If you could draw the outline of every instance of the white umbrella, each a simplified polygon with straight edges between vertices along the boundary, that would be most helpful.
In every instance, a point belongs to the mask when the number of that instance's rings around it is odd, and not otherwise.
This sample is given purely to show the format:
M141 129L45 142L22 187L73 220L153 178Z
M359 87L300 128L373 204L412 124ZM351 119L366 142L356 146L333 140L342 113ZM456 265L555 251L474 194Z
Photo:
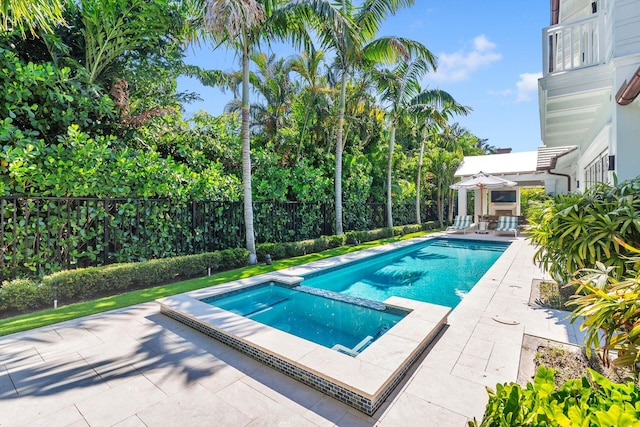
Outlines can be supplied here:
M483 172L478 173L449 187L453 189L480 189L480 209L481 215L484 215L483 208L483 192L484 188L492 188L511 187L517 185L516 182L503 178L491 175Z

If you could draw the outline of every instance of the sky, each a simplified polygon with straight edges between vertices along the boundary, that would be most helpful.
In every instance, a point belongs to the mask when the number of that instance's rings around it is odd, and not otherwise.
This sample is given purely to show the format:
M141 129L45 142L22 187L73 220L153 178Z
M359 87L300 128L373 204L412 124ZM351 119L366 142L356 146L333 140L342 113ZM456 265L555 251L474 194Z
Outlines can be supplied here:
M513 152L534 151L541 144L539 120L537 81L541 76L542 62L542 29L549 25L549 2L536 0L505 0L489 1L467 0L416 0L413 6L400 11L386 20L378 35L410 38L423 43L438 59L438 69L428 74L422 83L423 87L448 91L459 103L473 108L470 115L453 119L479 138L488 139L487 143L498 148L512 148ZM177 90L197 92L203 100L185 106L187 117L201 109L215 115L221 114L225 104L232 99L232 93L201 86L195 79L179 78ZM204 48L190 48L185 62L206 68L230 71L240 69L234 52L220 48L213 50ZM291 48L281 46L273 49L277 55L287 56L295 53Z

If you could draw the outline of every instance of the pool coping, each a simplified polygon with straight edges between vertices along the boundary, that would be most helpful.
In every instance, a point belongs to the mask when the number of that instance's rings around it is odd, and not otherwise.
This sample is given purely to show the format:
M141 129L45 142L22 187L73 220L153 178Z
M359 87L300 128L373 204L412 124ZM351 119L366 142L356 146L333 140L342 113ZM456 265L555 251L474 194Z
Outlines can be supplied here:
M433 235L403 241L309 263L304 265L235 281L157 300L163 313L217 339L285 374L351 406L368 415L372 415L389 395L404 376L412 364L425 350L446 324L452 308L394 296L384 301L384 305L410 311L406 317L355 357L344 354L202 302L202 299L243 288L274 281L292 285L301 281L301 276L432 239Z

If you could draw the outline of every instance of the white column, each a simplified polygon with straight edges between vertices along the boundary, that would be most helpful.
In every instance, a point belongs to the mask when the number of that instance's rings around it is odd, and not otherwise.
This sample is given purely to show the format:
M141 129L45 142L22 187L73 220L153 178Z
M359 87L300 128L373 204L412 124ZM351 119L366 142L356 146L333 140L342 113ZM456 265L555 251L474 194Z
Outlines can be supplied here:
M461 215L467 215L467 190L465 189L459 189L458 192L458 214Z
M479 189L475 189L474 192L474 222L478 222L480 218L478 217L482 215L480 204L481 198L482 197L481 193ZM484 207L483 205L483 209L484 211Z
M544 184L545 182L545 191L547 194L555 196L556 194L556 179L545 179Z

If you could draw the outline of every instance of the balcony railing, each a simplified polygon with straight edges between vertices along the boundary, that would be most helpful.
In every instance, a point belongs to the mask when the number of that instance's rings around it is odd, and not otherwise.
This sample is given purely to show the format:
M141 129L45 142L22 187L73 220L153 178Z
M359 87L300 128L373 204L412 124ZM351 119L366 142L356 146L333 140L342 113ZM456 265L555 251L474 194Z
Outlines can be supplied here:
M606 20L607 14L600 12L585 19L564 24L554 25L543 30L543 72L544 76L552 74L587 67L605 63L608 42Z

